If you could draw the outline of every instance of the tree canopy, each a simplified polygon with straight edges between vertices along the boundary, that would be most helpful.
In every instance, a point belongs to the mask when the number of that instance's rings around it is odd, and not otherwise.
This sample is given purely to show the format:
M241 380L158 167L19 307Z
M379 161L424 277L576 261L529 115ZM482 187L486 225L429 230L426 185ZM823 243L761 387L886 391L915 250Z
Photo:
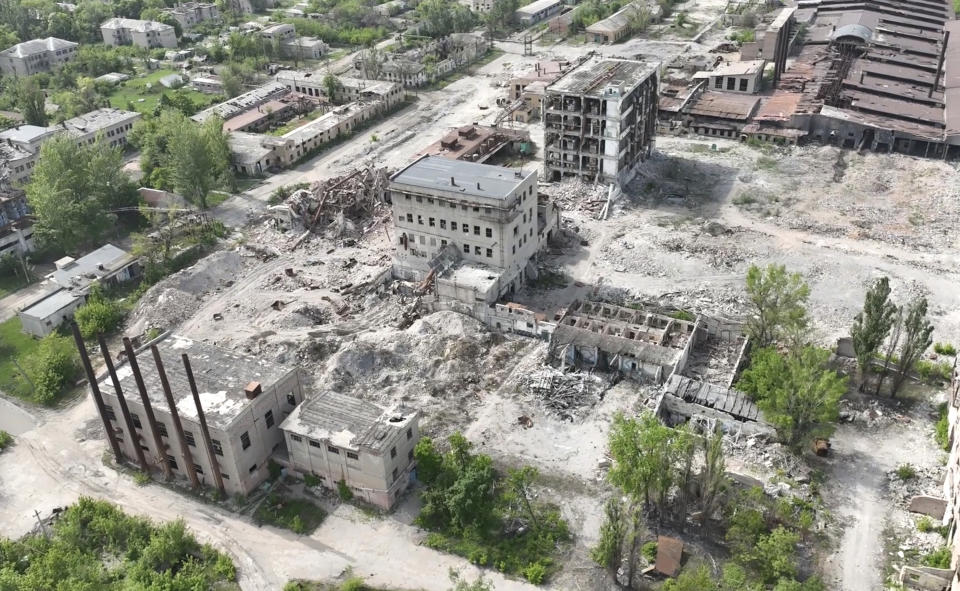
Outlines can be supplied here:
M42 243L55 246L67 252L77 252L89 246L99 245L116 224L117 215L111 212L116 209L135 205L137 200L136 188L123 170L123 159L120 149L111 147L100 137L92 144L77 145L76 139L68 135L61 135L47 141L42 146L39 159L26 190L28 201L36 217L35 232Z
M875 282L866 293L863 311L856 316L851 331L852 342L859 368L862 376L866 376L875 356L889 333L896 317L896 306L890 299L890 286L888 277L882 277Z
M799 273L788 273L785 266L772 264L763 269L753 264L749 269L746 279L746 287L752 310L751 315L747 322L747 331L755 346L766 347L776 343L785 337L802 332L806 327L808 322L805 305L809 297L810 290Z

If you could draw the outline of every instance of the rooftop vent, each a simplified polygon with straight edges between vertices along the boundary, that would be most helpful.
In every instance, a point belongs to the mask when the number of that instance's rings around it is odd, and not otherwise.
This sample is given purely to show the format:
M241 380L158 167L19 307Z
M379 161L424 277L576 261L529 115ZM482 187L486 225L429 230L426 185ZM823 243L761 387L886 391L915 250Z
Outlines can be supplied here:
M262 391L262 387L260 383L256 381L252 381L245 387L244 392L248 400L252 400L256 398Z

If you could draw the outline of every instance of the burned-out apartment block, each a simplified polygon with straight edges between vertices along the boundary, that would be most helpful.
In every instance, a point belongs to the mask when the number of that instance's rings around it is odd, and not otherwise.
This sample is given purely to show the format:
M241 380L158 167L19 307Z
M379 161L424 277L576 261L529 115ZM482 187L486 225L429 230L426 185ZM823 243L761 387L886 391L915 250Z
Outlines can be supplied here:
M640 164L652 152L656 125L659 85L659 63L619 59L600 59L594 58L583 63L561 76L547 87L544 103L544 163L547 180L556 181L566 176L577 176L589 180L599 179L603 183L624 184L632 178Z
M291 467L300 472L315 475L327 488L335 489L341 481L356 497L385 509L390 509L412 482L414 467L414 449L420 437L417 411L401 406L384 409L371 402L334 392L325 392L304 402L281 424Z
M259 358L229 351L181 336L165 335L153 341L131 357L124 355L115 368L116 380L108 373L98 377L98 386L103 398L105 413L123 456L151 471L161 470L175 477L190 479L194 486L205 485L215 486L230 494L248 494L269 476L268 463L272 454L282 451L285 440L279 426L304 398L300 372ZM181 358L188 356L192 381ZM163 371L158 370L155 354L161 360Z

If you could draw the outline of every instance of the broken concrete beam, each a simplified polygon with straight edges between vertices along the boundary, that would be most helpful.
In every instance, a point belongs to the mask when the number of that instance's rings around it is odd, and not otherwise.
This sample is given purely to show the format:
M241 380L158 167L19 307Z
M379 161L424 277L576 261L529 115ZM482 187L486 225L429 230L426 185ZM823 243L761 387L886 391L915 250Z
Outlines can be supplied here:
M910 501L908 509L911 512L927 515L937 520L942 520L946 510L946 500L928 496L919 495L913 497Z

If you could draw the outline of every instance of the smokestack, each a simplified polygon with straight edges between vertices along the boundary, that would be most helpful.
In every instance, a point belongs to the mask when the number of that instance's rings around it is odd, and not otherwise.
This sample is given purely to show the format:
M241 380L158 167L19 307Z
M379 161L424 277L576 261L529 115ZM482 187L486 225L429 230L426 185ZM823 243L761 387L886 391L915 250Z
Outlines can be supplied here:
M195 405L200 426L210 465L213 472L215 483L219 491L225 495L225 490L219 464L216 458L202 406L201 402L188 356L184 353L182 356L182 360Z
M159 433L158 427L139 367L134 349L129 338L123 336L123 342L127 357L129 363L138 389L151 432L157 454L158 461L163 469L165 479L170 480L173 475L166 456L164 444Z
M452 175L450 178L450 182L451 186L456 186L455 179Z
M134 427L124 395L111 357L107 347L105 339L102 335L98 335L98 340L102 354L116 394L126 429L130 436L138 462L141 468L144 473L149 473L149 467L145 459L142 448L139 443L140 438Z
M118 443L116 439L114 429L107 415L103 399L84 344L77 323L72 321L71 326L74 338L90 388L112 449L118 464L123 463L123 456Z
M194 488L199 488L200 484L195 469L191 451L185 437L176 404L172 394L159 351L156 345L151 345L151 350L158 372L164 394L166 399L182 453L187 473Z

